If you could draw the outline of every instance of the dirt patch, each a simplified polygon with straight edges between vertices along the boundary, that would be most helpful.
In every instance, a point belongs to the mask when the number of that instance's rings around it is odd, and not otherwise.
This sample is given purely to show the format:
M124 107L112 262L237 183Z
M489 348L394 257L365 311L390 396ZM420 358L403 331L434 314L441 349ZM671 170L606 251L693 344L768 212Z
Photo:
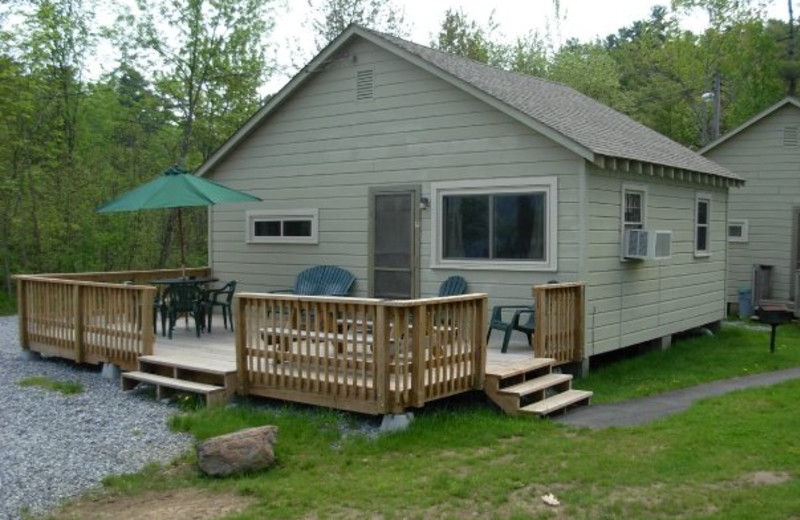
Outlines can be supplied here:
M759 471L746 475L741 478L742 483L755 486L774 485L779 485L789 481L791 479L791 475L786 472L762 471Z
M127 519L150 520L211 520L242 511L254 503L256 499L232 493L221 493L191 488L156 492L150 492L135 496L116 495L84 498L51 516L56 520L123 520Z

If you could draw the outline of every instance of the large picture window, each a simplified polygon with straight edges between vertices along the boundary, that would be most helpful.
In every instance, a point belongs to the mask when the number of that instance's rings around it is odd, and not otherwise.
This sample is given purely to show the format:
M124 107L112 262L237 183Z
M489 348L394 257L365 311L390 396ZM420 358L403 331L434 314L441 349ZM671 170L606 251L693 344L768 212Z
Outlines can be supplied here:
M303 210L271 210L251 211L247 212L247 226L246 233L248 243L318 243L318 209L305 209Z
M434 266L471 268L536 269L548 270L555 268L554 248L555 244L555 178L548 178L533 184L526 184L519 179L507 180L476 181L457 183L440 183L432 185L435 204L434 233Z

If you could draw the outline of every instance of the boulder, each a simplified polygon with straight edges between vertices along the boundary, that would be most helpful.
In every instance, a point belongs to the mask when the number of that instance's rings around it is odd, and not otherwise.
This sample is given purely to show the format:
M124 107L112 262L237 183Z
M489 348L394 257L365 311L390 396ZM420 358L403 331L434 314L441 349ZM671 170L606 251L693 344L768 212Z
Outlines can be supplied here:
M207 475L217 477L226 476L238 473L259 470L268 468L275 462L274 451L277 434L277 426L261 426L242 430L228 434L207 439L199 443L196 448L199 468Z

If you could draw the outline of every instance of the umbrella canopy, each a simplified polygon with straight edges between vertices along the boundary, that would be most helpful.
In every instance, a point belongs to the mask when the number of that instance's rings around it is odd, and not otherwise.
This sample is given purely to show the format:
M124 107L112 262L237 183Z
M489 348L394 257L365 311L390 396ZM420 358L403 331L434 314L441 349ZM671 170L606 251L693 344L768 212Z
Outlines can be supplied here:
M262 201L260 198L229 188L209 180L197 176L186 170L176 167L171 167L160 176L140 186L97 208L96 211L102 213L113 212L136 211L144 209L174 208L204 206L226 203Z
M136 188L97 208L96 212L103 213L133 211L152 209L174 208L178 210L178 224L180 240L181 265L185 265L181 208L188 207L209 206L224 203L247 202L261 201L262 199L224 186L215 182L199 177L186 170L173 166L165 171L162 175Z

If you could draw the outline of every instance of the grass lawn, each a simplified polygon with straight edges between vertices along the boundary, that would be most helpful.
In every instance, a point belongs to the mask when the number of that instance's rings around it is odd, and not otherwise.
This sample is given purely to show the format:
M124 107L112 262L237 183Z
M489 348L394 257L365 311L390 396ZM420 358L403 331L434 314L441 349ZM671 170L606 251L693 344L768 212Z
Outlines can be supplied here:
M249 426L272 424L279 426L276 467L262 473L227 479L211 479L199 476L191 455L165 468L154 467L137 475L108 478L105 497L88 497L52 518L79 518L81 513L100 511L109 495L116 510L138 497L144 512L159 496L174 501L188 491L193 495L246 498L245 504L226 518L349 518L658 519L662 518L769 519L800 518L800 416L797 412L800 390L800 379L765 388L741 391L700 402L684 412L645 426L593 431L568 427L550 421L507 417L481 398L444 401L419 411L409 430L372 439L359 434L343 435L342 423L354 419L350 414L290 406L274 412L247 405L184 413L174 417L174 426L201 439ZM666 352L656 352L610 366L581 381L581 386L593 389L606 401L650 394L717 378L800 365L800 331L793 325L778 328L779 346L774 356L769 354L767 332L726 327L720 336L682 341ZM552 509L540 497L552 492L562 504Z

